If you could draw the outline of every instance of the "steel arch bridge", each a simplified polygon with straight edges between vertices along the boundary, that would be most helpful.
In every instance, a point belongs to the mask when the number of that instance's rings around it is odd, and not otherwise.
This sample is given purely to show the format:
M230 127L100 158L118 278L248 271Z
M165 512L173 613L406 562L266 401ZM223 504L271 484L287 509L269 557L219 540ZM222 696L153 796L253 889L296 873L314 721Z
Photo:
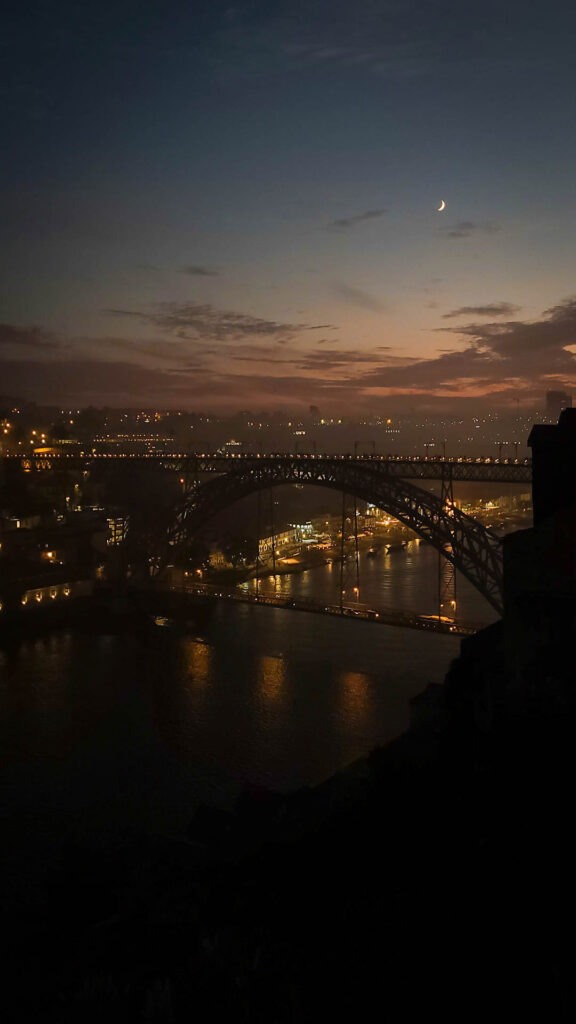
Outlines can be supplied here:
M189 540L212 516L235 502L260 490L285 484L306 484L325 487L354 495L385 510L430 543L460 571L479 591L498 613L502 615L502 552L500 539L494 533L447 501L387 471L385 464L367 459L342 460L337 458L310 459L306 457L278 458L268 457L263 459L242 459L226 466L226 471L202 483L193 484L178 508L175 524L170 532L169 543L173 545Z

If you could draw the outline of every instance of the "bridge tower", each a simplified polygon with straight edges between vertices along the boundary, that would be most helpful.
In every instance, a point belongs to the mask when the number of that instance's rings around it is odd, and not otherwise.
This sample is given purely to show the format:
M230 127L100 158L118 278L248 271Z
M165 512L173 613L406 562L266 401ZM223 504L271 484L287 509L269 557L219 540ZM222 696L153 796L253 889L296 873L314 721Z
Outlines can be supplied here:
M256 518L256 564L255 587L255 593L257 599L259 594L260 549L261 516L261 492L259 489L256 493L256 505L257 509Z
M272 544L272 569L275 581L275 588L276 586L276 552L275 548L276 544L275 529L274 502L274 492L271 486L269 490L270 510L270 525Z
M357 515L357 501L356 496L349 496L343 491L342 496L340 569L340 608L350 600L358 601L360 588L359 559ZM347 541L351 531L352 533L354 547L352 553L347 548Z
M180 469L179 481L183 495L191 499L201 486L201 477L197 459L186 459Z
M278 581L276 577L276 545L275 524L274 501L274 491L272 487L269 488L269 523L265 523L262 516L262 491L258 489L256 497L257 504L256 525L256 567L255 592L257 597L260 589L259 582L260 560L260 542L263 525L271 531L271 549L272 571L274 578L274 586L276 590Z
M455 619L457 606L456 595L456 572L454 564L447 555L452 555L452 546L449 542L442 545L442 551L438 551L438 615L439 619L443 616ZM443 465L440 499L443 507L450 513L450 509L454 509L454 498L452 464Z

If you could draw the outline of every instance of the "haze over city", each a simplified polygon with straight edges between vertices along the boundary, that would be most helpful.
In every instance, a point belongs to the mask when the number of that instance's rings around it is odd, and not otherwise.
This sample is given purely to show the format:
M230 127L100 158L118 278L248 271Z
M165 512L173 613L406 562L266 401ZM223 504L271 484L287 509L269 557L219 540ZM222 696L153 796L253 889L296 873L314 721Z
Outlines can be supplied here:
M248 408L305 410L312 402L330 415L379 409L449 411L540 406L546 390L572 391L576 364L574 137L576 71L573 58L576 13L572 5L432 2L320 2L190 4L122 1L95 5L57 4L13 6L5 50L2 274L5 282L0 331L0 393L45 403L207 409L228 413Z

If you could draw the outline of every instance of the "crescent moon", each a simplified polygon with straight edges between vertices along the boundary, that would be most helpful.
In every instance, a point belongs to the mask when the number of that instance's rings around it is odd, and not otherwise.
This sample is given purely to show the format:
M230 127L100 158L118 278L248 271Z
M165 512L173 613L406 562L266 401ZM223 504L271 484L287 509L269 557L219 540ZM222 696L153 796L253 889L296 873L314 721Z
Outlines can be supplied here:
M442 200L440 205L438 208L438 212L442 212L446 207L446 202L443 200Z

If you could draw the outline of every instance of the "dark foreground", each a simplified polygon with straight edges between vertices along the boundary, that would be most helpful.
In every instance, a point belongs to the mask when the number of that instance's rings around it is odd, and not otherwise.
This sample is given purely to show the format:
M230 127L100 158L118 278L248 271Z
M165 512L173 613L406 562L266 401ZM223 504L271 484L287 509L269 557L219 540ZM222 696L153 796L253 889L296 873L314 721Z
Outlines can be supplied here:
M6 878L4 1005L17 1007L14 1019L50 1022L122 1020L167 1022L218 1019L271 1024L337 1019L408 1021L439 1017L443 1020L523 1020L528 1014L552 1021L572 1018L572 944L574 857L572 807L574 712L567 675L550 706L537 698L493 710L487 727L477 697L487 681L499 685L488 664L498 638L495 626L489 639L456 663L443 690L416 703L414 728L400 740L377 751L363 764L321 786L285 797L259 790L244 793L234 814L201 809L180 840L146 836L110 848L105 837L93 837L88 849L68 844L57 872L25 909L10 902L10 878ZM489 666L480 680L469 665L480 658Z

